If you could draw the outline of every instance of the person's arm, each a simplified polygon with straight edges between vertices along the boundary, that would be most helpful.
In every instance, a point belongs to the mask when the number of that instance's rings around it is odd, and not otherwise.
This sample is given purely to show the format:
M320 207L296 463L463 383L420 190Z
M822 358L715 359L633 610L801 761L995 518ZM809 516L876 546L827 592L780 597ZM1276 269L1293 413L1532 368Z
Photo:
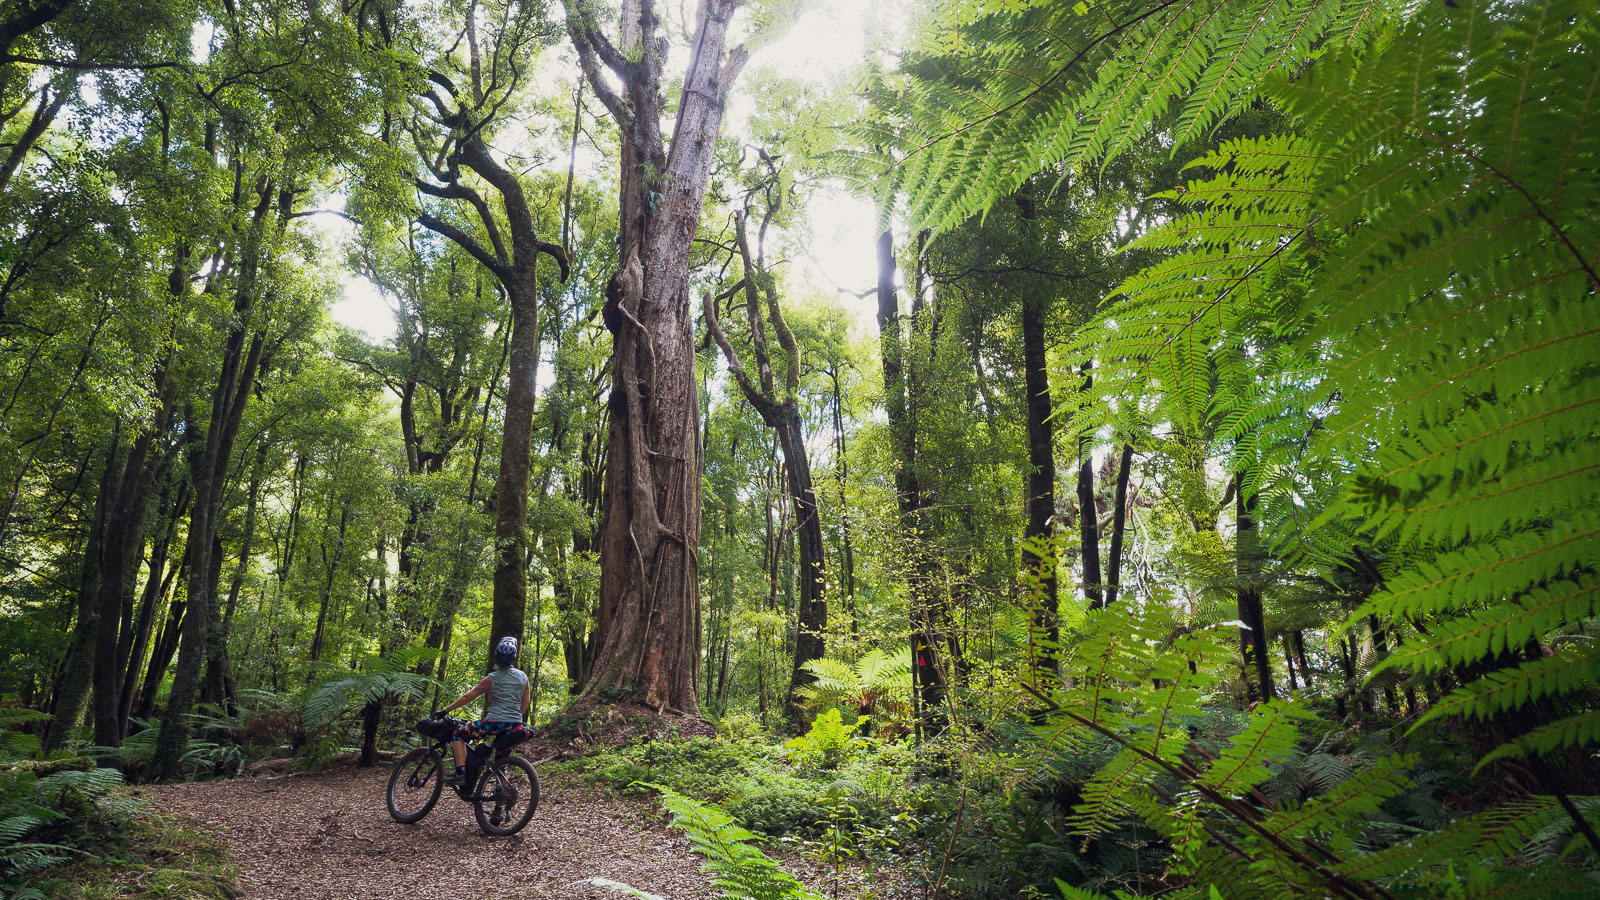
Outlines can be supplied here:
M443 715L463 706L484 695L489 690L489 680L485 677L473 688L459 697L448 706L438 712Z
M526 723L531 703L531 681L524 684L524 691L521 703L521 710L524 724Z

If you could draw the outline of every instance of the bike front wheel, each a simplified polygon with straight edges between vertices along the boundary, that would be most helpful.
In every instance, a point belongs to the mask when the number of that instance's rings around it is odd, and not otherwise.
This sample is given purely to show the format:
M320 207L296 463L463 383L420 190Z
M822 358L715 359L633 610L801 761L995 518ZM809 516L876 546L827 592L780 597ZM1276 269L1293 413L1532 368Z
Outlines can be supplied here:
M430 748L416 748L395 764L387 789L387 807L392 819L403 824L412 824L424 818L440 800L443 784L443 769L441 756Z
M479 781L474 800L476 820L485 833L494 836L507 836L517 833L530 821L539 802L539 784L537 774L532 764L522 757L514 755L486 767Z

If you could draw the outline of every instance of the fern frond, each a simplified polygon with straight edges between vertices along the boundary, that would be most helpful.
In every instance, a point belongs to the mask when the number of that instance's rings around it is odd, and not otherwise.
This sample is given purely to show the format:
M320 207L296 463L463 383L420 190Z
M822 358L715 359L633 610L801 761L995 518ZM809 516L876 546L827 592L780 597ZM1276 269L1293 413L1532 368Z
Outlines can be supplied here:
M1254 708L1246 728L1233 738L1198 781L1226 796L1240 796L1269 779L1274 774L1267 764L1286 758L1290 755L1299 736L1298 722L1313 717L1301 704L1273 699Z
M1550 755L1570 747L1588 747L1600 743L1600 711L1592 710L1566 717L1534 729L1487 754L1480 760L1475 769L1479 769L1497 759L1535 755Z
M1342 873L1366 879L1383 879L1394 878L1415 870L1429 860L1452 859L1485 866L1511 865L1524 850L1526 843L1542 828L1563 816L1562 810L1547 798L1533 798L1500 806L1486 812L1463 818L1440 830L1420 835L1381 851L1346 862L1341 868Z
M1411 783L1403 773L1415 764L1417 756L1408 754L1396 754L1381 758L1332 790L1301 805L1285 807L1267 818L1263 826L1273 833L1287 837L1303 837L1315 829L1324 829L1335 823L1361 819L1375 811L1383 802L1407 789Z
M1316 52L1364 42L1370 33L1405 12L1405 3L1375 0L1354 4L1338 0L1183 0L1161 3L1105 0L1089 5L1063 0L1048 0L1015 8L991 8L954 28L923 65L911 64L898 84L883 86L875 96L876 105L899 124L903 157L879 177L907 195L914 227L946 228L983 212L1040 170L1081 171L1127 150L1178 109L1174 138L1179 147L1204 138L1216 123L1246 106L1270 73L1299 71Z
M753 845L760 837L736 824L731 816L715 806L697 802L658 785L649 785L660 792L663 804L672 816L671 826L684 832L694 848L704 859L704 866L711 875L712 886L725 897L754 900L822 900L821 895L809 890Z

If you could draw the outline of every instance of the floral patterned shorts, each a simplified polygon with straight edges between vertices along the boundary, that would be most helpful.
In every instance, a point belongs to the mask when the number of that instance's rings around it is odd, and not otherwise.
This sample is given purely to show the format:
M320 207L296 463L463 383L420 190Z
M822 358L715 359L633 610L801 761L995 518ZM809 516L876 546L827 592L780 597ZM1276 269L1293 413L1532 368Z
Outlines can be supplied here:
M508 721L475 720L464 723L455 730L454 740L469 741L483 740L519 726L523 723Z

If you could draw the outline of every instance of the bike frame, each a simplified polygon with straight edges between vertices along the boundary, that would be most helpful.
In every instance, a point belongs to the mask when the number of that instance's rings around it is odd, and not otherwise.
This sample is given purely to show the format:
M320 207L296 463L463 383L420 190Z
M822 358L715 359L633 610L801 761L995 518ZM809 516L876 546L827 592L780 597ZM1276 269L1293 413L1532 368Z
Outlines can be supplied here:
M492 772L500 788L510 790L511 786L497 760L492 757L492 747L480 751L479 747L468 743L465 747L470 760L474 756ZM441 773L445 759L453 758L452 741L435 739L431 751L438 756ZM495 799L466 793L475 787L476 783L451 786L453 790L463 802L470 803Z

